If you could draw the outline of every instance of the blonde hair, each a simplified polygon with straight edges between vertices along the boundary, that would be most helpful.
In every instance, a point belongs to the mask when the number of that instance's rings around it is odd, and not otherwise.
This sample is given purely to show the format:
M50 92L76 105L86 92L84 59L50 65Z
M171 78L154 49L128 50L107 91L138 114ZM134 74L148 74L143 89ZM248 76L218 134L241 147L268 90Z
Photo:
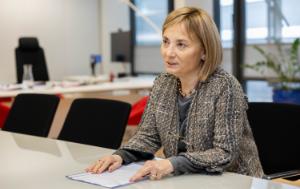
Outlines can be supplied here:
M205 81L217 68L221 64L223 55L222 46L220 36L216 26L213 20L207 12L199 8L191 7L185 7L174 10L167 17L163 25L163 29L162 33L164 33L167 28L176 24L183 24L185 27L190 38L196 37L199 41L204 51L205 59L201 68L199 77L200 81Z

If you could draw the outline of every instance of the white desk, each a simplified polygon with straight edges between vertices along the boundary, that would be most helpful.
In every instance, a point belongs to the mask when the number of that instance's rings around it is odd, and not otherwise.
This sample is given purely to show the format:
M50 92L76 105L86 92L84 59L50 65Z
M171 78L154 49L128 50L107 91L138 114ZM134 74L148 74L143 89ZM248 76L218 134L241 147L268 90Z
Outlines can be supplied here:
M110 154L112 151L108 149L60 141L46 138L42 138L6 132L0 130L0 188L7 189L63 189L98 189L102 187L69 180L65 176L73 173L80 172L99 157L105 154ZM277 188L284 189L294 189L298 188L284 184L280 184L260 179L256 179L241 175L230 173L225 173L221 176L209 176L199 174L165 178L159 181L144 181L123 187L121 188L144 189L233 189L273 189Z
M61 87L63 86L47 87L35 87L34 89L30 89L24 90L25 89L13 90L0 90L0 97L13 97L20 93L36 93L57 94L82 93L93 92L117 91L118 90L143 90L143 89L147 90L151 89L153 85L154 77L137 77L135 78L129 78L119 79L113 82L107 82L96 84L91 85L71 86Z

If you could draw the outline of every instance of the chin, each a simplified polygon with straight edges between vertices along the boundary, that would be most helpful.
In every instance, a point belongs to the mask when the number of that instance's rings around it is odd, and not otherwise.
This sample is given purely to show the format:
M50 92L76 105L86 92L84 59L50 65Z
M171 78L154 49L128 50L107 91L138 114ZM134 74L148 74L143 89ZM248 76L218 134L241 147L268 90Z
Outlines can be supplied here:
M176 70L172 69L169 69L167 68L165 69L167 73L177 76L177 72L178 73Z
M165 63L165 71L168 73L175 75L175 76L179 74L178 73L180 72L180 67L178 66L171 66L167 64L167 66Z

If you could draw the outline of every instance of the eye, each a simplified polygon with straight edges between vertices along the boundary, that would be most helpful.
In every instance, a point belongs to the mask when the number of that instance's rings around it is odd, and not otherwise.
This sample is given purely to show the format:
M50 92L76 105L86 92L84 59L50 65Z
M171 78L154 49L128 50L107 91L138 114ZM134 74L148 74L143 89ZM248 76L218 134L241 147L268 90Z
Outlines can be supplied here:
M187 46L185 43L181 42L177 43L177 45L178 49L182 50L186 48Z
M169 40L164 38L162 41L162 45L164 46L167 46L169 44Z

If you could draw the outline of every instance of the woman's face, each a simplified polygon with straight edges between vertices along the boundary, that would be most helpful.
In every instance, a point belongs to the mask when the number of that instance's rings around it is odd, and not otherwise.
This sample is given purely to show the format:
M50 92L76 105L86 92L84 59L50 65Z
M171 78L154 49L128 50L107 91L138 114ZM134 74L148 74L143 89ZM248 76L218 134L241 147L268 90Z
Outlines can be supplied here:
M201 58L203 55L203 51L200 43L198 39L194 38L190 38L183 24L176 24L167 28L163 34L163 40L161 46L161 53L163 58L166 71L167 72L174 75L178 77L194 76L198 76L199 71L201 66Z

